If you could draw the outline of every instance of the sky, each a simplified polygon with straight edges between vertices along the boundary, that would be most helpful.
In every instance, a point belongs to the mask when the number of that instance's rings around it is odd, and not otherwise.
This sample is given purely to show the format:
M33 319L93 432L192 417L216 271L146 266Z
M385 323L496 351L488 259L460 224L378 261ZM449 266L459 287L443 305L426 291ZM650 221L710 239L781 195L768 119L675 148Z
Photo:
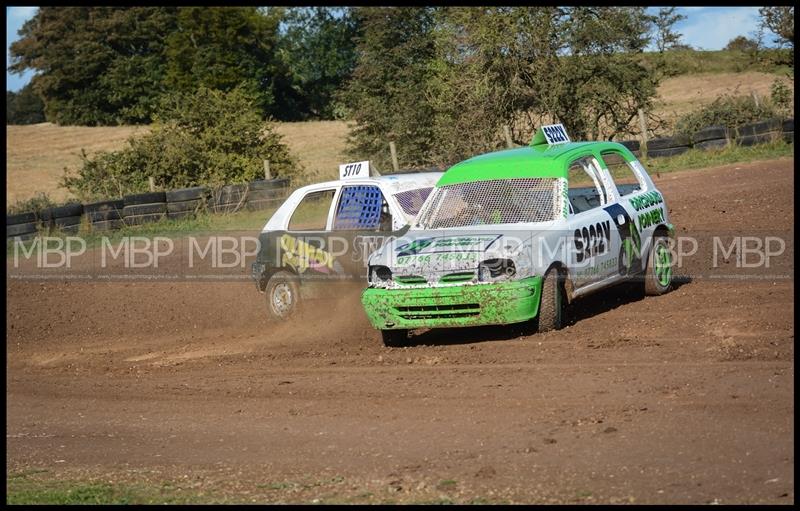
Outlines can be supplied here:
M740 35L752 38L758 27L758 7L679 7L678 12L688 17L675 25L675 30L683 35L682 42L697 49L708 50L720 50L733 38ZM35 14L37 7L6 7L7 29L7 67L11 64L8 49L13 41L18 39L17 33L25 21ZM21 75L13 74L7 71L7 90L17 91L27 84L33 75L31 71L26 72ZM771 45L772 39L771 34L765 34L765 44ZM657 8L647 8L652 13L657 12Z

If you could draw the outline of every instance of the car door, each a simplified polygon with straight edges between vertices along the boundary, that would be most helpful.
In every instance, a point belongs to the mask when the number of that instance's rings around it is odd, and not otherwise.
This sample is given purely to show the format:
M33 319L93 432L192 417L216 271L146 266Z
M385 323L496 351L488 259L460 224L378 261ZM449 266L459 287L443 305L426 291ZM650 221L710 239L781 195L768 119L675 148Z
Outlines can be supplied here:
M645 269L644 265L650 241L657 226L667 221L667 213L663 203L663 197L655 189L640 163L635 160L628 160L622 150L606 149L599 156L613 178L619 199L610 212L617 225L621 238L619 273L623 276L635 274Z
M277 233L280 257L280 266L291 268L303 284L335 278L343 273L343 266L339 256L345 251L332 245L330 239L330 225L332 213L332 206L339 186L309 191L305 194L289 216L285 232Z
M609 177L605 174L602 166L593 154L585 154L570 160L568 170L568 198L570 205L567 224L569 230L566 235L572 240L572 248L569 252L569 270L576 291L598 285L618 275L618 257L620 238L607 209L615 204L617 194L611 188Z

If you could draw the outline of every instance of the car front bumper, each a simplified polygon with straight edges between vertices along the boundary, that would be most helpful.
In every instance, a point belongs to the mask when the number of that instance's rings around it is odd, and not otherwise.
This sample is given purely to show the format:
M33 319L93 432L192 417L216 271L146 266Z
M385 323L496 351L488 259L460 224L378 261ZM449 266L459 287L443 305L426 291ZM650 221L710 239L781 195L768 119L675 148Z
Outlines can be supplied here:
M454 327L518 323L535 317L538 313L542 281L541 277L530 277L516 281L427 288L391 289L369 288L362 293L361 300L371 324L379 330Z

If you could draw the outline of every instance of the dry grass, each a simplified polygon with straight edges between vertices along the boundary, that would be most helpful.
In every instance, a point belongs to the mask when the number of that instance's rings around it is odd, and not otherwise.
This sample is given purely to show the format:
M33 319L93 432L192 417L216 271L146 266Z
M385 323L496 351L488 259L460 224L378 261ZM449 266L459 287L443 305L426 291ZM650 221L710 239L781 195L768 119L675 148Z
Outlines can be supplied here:
M7 201L12 202L29 198L39 191L48 193L53 199L60 200L69 197L69 193L57 185L65 167L75 169L80 161L78 156L82 147L91 153L101 150L115 150L123 147L129 136L146 132L147 127L59 127L49 123L28 126L7 126ZM709 103L724 93L748 94L753 90L762 97L769 96L770 86L777 75L757 72L737 73L710 73L683 75L665 80L659 88L659 98L656 104L656 113L672 120L700 105ZM320 121L297 123L276 123L276 129L306 169L298 181L313 182L337 178L339 164L345 162L344 151L348 129L347 123L340 121ZM784 79L793 91L793 83Z
M673 121L679 117L705 104L711 103L716 98L726 94L741 95L748 95L754 92L761 98L769 97L771 84L778 76L774 74L750 71L739 73L708 73L683 75L663 80L658 89L658 98L655 104L655 113L666 119ZM784 77L779 78L793 91L793 83L789 78Z

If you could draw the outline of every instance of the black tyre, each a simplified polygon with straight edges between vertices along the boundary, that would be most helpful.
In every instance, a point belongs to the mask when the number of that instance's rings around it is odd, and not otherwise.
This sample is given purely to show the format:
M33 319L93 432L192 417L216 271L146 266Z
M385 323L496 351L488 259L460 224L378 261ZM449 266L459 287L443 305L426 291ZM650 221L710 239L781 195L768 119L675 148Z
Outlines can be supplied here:
M177 202L168 202L167 205L166 210L168 213L189 212L193 212L200 208L203 203L203 201L199 199L191 200Z
M279 178L281 179L265 180L259 180L248 183L248 188L250 191L263 190L272 190L277 189L284 188L288 187L289 182L288 178Z
M538 319L538 331L545 332L561 329L565 323L565 299L563 282L563 278L556 268L552 268L545 274L542 285L541 299L539 308Z
M276 189L252 190L248 192L246 200L249 202L254 200L273 199L284 198L286 194L286 189L282 188Z
M37 229L37 222L29 222L29 223L10 225L7 226L7 237L19 236L21 235L35 233Z
M684 146L689 146L689 140L687 136L683 135L677 135L673 137L664 137L651 140L647 142L648 156L652 150L662 150Z
M645 295L655 296L663 294L669 291L672 285L672 258L669 246L668 238L661 236L653 238L653 243L648 257L647 266L645 273Z
M714 139L700 142L695 144L695 148L703 150L711 150L722 149L728 146L728 139Z
M79 203L74 203L58 207L47 208L39 212L39 217L44 220L49 221L60 218L79 216L83 214L83 205Z
M784 132L783 135L783 139L788 143L793 143L794 139L794 132L792 131L790 132Z
M125 206L123 209L123 216L125 217L161 213L167 213L167 204L162 202L163 203L147 204L142 204L130 206Z
M166 200L168 202L180 202L201 199L207 196L208 192L208 189L204 187L193 187L191 188L179 189L165 192Z
M651 158L665 157L669 156L673 156L685 153L689 150L689 146L673 147L665 149L652 150L648 147L647 156Z
M36 222L37 217L35 212L26 212L28 213L23 213L11 215L7 215L7 226Z
M633 152L635 151L639 151L640 147L640 141L636 140L633 140L629 141L621 141L620 143L628 149Z
M139 194L128 195L123 198L124 206L129 206L134 205L145 204L162 203L166 202L166 194L163 192L151 192Z
M746 124L739 127L737 131L738 137L741 137L757 135L762 135L781 130L782 122L777 119L768 119L770 120Z
M784 121L783 121L781 129L785 133L794 131L794 127L793 118L792 119L788 119Z
M724 139L728 138L728 132L726 127L722 126L710 126L697 131L692 138L694 144L696 145L702 142L717 139Z
M736 143L741 146L751 146L770 142L777 138L778 134L758 134L754 135L749 135L741 136L736 139Z
M124 205L124 200L115 200L113 201L104 201L92 203L84 205L84 212L88 217L91 222L96 222L114 220L121 218Z
M408 329L398 329L396 330L380 330L383 344L388 347L402 347L408 344Z
M265 295L267 307L267 314L269 319L277 321L285 321L292 317L299 309L300 305L299 284L296 276L286 271L278 271L271 276L267 282L265 289Z

